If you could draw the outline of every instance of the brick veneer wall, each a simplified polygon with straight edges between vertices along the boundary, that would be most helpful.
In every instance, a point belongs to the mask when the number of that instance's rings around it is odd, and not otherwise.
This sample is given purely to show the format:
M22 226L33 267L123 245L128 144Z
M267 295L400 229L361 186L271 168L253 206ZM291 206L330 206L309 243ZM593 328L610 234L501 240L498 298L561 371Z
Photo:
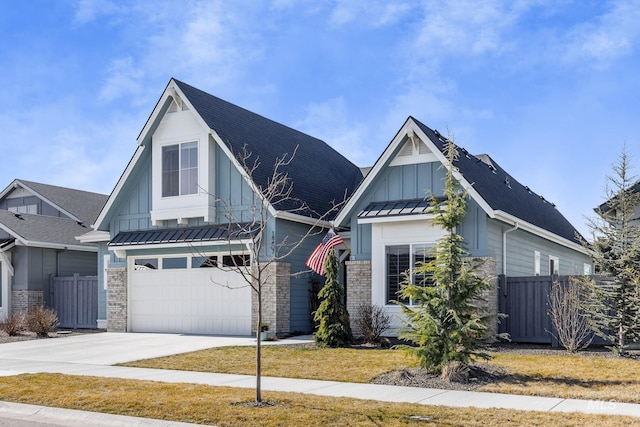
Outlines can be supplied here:
M288 263L277 262L269 265L263 273L266 280L261 289L262 297L262 322L270 324L269 335L285 336L290 333L290 276L291 265ZM256 332L257 319L258 315L258 301L256 292L252 290L251 294L252 312L252 334Z
M112 332L127 332L127 311L128 307L127 298L127 272L126 268L110 268L106 270L107 278L107 331Z
M346 261L347 275L346 283L347 307L350 317L350 323L353 334L357 337L360 333L355 324L358 308L362 303L371 304L371 281L372 273L370 260L362 260L360 261Z
M28 310L44 306L43 305L43 290L12 290L12 310L17 313L26 313Z

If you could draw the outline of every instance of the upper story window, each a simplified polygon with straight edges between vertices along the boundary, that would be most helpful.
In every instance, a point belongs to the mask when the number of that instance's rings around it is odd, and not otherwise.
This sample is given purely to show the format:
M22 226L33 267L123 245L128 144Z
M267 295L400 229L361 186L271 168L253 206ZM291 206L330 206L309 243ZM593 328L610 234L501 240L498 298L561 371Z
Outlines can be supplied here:
M38 207L35 203L31 205L24 205L9 207L8 209L10 212L17 213L38 214Z
M194 142L163 146L162 149L162 197L167 197L193 194L197 194L198 190L198 143Z

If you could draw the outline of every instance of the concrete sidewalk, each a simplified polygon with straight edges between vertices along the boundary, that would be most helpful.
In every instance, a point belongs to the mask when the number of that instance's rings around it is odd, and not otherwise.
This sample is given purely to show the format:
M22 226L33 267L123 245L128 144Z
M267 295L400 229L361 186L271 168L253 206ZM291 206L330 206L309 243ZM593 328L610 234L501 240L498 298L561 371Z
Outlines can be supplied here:
M71 337L53 340L42 340L0 345L0 375L10 375L41 372L157 381L175 383L189 383L247 388L255 388L255 376L194 372L111 366L115 363L221 345L255 345L255 340L251 338L207 337L196 337L156 334L106 334L102 337ZM285 378L263 377L262 386L263 391L278 391L304 393L325 396L344 397L392 402L403 402L427 405L439 405L457 407L497 408L558 412L577 412L595 414L626 415L640 418L640 404L542 397L408 387ZM268 345L309 342L311 337L298 337L294 339L279 341ZM128 345L136 347L137 351L123 349ZM45 352L41 346L47 347Z

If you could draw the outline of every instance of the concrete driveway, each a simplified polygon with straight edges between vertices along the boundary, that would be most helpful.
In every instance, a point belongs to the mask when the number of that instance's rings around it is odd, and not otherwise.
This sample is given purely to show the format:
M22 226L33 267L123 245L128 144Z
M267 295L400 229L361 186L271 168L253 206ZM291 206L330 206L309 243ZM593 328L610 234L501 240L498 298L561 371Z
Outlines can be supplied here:
M87 334L51 339L42 339L0 344L0 361L4 360L40 362L60 362L76 364L101 365L109 365L143 359L182 353L215 347L228 346L255 346L255 337L204 336L172 334L138 333L120 333L106 332ZM309 337L296 337L289 339L263 343L269 345L310 341Z

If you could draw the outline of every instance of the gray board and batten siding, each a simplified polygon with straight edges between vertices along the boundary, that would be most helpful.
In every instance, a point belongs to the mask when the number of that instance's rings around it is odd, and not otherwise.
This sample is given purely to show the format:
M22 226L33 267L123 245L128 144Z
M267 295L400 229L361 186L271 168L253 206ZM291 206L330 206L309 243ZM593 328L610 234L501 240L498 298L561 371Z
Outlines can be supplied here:
M377 176L371 186L358 202L353 211L357 215L352 215L351 222L351 229L358 231L351 234L356 238L351 242L352 260L366 260L371 259L371 224L358 224L358 213L374 202L428 198L431 193L438 197L443 195L445 172L440 161L387 167L384 171ZM486 245L487 221L487 216L473 199L467 197L467 214L461 227L460 232L466 243L466 249L474 256L484 256L488 254Z

